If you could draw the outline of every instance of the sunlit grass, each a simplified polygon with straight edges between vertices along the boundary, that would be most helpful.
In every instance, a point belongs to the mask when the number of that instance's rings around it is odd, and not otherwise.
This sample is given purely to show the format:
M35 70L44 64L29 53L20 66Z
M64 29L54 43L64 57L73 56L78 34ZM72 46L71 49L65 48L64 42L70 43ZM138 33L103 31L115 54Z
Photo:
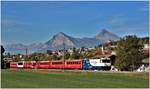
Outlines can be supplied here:
M116 87L123 88L148 88L149 86L149 74L147 73L114 73L96 72L60 72L44 70L40 71L42 70L1 70L2 74L1 83L3 88L28 88L26 87L35 88L100 88L98 87L105 88L118 88Z

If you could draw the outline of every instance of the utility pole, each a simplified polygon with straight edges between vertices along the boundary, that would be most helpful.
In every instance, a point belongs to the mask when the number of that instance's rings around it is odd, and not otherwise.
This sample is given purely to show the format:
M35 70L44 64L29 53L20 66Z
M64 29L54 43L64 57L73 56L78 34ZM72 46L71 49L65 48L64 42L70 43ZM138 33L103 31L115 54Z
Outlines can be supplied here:
M65 45L63 41L63 72L65 68L64 69L65 65Z
M26 58L27 60L28 48L25 49L26 53Z
M27 57L27 53L28 49L26 47L26 55Z

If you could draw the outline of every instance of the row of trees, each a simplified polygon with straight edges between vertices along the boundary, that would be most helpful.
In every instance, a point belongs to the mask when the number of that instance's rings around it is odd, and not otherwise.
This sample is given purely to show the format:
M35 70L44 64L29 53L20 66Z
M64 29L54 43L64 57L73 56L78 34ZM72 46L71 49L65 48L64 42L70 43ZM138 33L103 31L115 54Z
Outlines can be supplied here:
M92 57L93 55L92 56L93 52L92 54L93 51L91 51L84 53L80 53L78 49L76 49L72 52L74 53L65 52L61 55L53 54L50 53L49 55L45 56L35 56L25 57L25 60L29 61L30 59L30 61L33 60L46 60L44 61L49 60L61 60L65 59L66 60L71 59L69 60L76 59L80 59Z
M116 51L117 53L117 58L115 64L115 66L121 70L133 70L139 67L141 64L143 57L143 43L140 42L144 42L143 41L135 36L127 36L123 38L118 42Z
M5 68L5 64L6 64L4 60L4 55L2 54L6 51L5 50L1 44L1 68L4 69Z
M22 56L22 58L20 58L20 55L22 54L14 55L10 56L12 57L14 62L21 61L22 59L26 61L33 61L37 60L40 61L44 60L42 61L53 60L61 60L65 59L65 60L80 59L87 58L91 58L96 55L100 53L101 53L101 52L100 48L91 49L86 51L82 50L85 48L79 49L73 48L73 52L71 53L70 53L67 51L62 52L62 55L57 55L59 54L52 53L52 51L48 50L46 54L42 53L35 53L31 55L25 56L27 55Z

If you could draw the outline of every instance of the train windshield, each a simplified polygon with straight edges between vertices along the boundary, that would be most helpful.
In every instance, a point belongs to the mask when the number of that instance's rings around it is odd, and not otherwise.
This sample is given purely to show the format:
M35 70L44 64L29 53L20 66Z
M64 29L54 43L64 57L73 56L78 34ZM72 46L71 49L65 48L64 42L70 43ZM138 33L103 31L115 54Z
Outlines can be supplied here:
M17 64L19 65L23 65L23 63L21 62L19 63Z
M110 60L102 60L103 63L110 63Z

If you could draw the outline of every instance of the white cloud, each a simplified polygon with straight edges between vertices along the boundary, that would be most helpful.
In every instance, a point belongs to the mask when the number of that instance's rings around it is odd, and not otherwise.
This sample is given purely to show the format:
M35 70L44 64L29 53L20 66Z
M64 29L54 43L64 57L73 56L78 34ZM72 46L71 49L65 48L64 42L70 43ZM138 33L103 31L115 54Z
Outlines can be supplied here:
M2 18L1 21L1 26L2 28L0 29L5 30L20 30L25 26L31 25L28 23L22 22L18 20L10 19L6 19Z
M2 19L1 23L2 27L2 31L3 29L4 28L11 28L17 25L18 23L14 20Z
M127 35L131 34L135 34L138 35L143 34L148 35L148 23L146 22L140 22L140 21L136 19L137 20L130 18L125 17L127 16L121 15L115 15L111 17L106 21L105 25L106 24L107 24L111 27L110 28L114 30L114 32L120 33L121 35L119 36L123 36L129 34Z
M127 22L127 20L125 16L121 15L114 15L110 17L106 22L107 23L113 27L119 27L124 26Z
M149 11L149 10L148 6L146 9L146 7L144 8L140 8L140 11Z

